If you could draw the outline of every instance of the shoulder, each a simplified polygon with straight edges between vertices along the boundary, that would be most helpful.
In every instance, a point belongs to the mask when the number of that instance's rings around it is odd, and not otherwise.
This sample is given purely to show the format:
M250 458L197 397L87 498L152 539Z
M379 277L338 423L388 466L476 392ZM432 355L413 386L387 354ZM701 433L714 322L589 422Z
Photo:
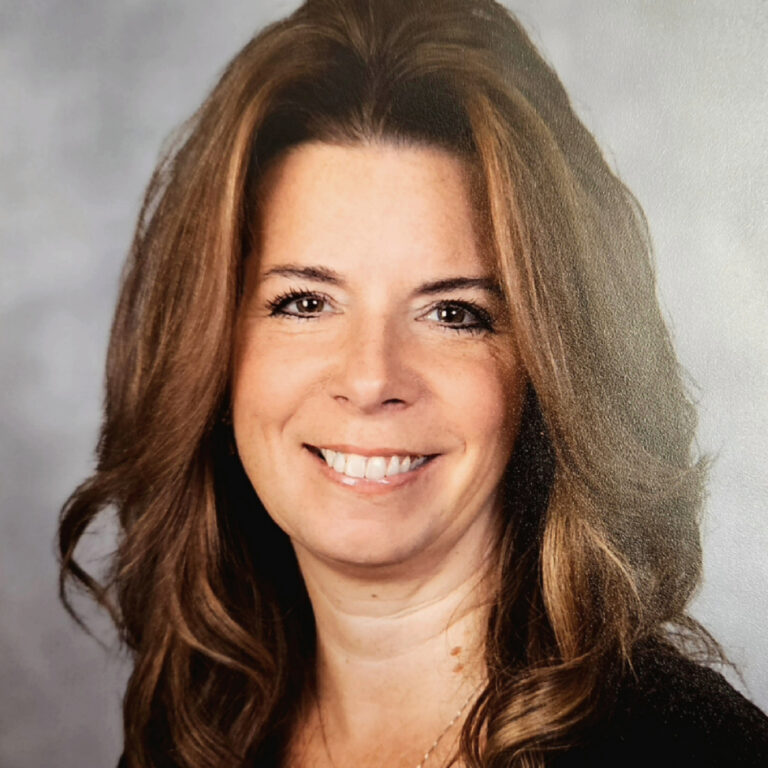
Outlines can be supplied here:
M582 743L552 761L552 765L561 768L584 765L663 766L691 765L696 767L737 765L741 768L749 768L768 765L768 717L730 685L720 673L691 661L672 651L646 650L636 654L633 672L628 674L617 690L615 704L610 715L586 734Z

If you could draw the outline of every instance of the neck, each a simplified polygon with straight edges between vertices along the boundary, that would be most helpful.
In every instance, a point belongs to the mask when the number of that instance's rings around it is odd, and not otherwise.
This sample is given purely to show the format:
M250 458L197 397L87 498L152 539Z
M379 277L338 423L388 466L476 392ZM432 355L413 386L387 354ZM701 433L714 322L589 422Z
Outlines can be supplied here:
M383 568L351 568L317 558L299 547L295 548L311 602L317 627L317 693L329 729L340 740L373 740L385 730L401 726L424 736L444 728L471 692L484 680L483 644L493 583L489 574L490 548L478 542L428 568L422 561L419 568L407 564Z

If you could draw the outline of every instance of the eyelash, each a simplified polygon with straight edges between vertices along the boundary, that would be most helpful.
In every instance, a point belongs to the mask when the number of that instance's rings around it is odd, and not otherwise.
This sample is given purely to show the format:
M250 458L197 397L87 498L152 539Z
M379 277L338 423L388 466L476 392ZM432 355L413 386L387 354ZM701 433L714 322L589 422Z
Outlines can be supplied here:
M441 324L442 328L459 333L477 334L487 332L492 334L495 330L491 315L486 309L474 302L463 300L447 300L436 303L430 310L430 314L433 310L451 307L459 308L468 312L476 317L476 322L470 325L457 326L446 324ZM315 318L316 314L303 315L285 311L286 306L297 300L309 298L331 303L331 299L326 295L313 291L292 289L278 295L267 302L267 308L271 317L290 317L300 320L307 320Z

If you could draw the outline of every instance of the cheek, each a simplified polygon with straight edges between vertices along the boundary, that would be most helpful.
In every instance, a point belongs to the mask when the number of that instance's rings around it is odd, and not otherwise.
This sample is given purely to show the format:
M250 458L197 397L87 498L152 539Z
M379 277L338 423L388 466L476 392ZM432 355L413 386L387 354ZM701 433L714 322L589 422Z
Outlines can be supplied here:
M443 398L449 409L461 419L462 430L466 437L480 449L497 448L499 461L505 463L512 449L516 437L525 389L525 376L518 362L502 366L494 356L489 355L480 359L476 358L464 365L454 367L452 375L446 378L446 383L443 388Z
M317 378L317 358L309 354L303 354L283 338L254 330L243 335L237 352L233 376L233 418L236 424L255 426L254 421L265 425L279 423L287 419L310 393L313 381Z
M286 526L284 510L296 505L290 500L293 484L290 480L290 463L284 460L286 447L291 445L289 432L291 421L304 406L312 390L311 382L316 379L312 356L297 354L296 348L283 338L255 327L240 336L234 364L232 382L232 418L236 446L245 471L262 502L281 527Z
M255 485L259 468L266 469L270 452L268 448L270 437L278 434L289 413L292 396L289 378L285 374L285 363L280 361L275 353L253 338L248 338L238 351L233 373L232 394L232 418L236 445L246 471ZM275 371L282 371L282 377L275 376ZM281 377L283 386L278 382Z

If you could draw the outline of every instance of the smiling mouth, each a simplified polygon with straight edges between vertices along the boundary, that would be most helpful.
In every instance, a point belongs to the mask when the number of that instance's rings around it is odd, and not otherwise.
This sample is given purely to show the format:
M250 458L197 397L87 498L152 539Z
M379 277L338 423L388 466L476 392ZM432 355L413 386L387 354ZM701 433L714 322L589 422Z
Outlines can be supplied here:
M441 454L418 455L364 456L352 453L346 453L304 444L304 447L316 456L346 484L355 483L366 480L380 484L390 484L396 479L409 475L437 458Z

